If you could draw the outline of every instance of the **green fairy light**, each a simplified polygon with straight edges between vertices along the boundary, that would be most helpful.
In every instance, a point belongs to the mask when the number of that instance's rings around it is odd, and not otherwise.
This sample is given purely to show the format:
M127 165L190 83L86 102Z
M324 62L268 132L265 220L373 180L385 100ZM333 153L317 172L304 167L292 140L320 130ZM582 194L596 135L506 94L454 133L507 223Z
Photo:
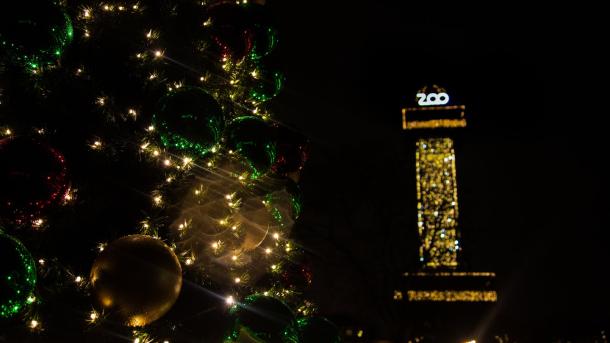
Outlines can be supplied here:
M274 50L277 45L278 41L278 35L276 29L272 27L260 28L262 27L257 27L253 47L250 53L249 57L254 60L258 60L267 55Z
M292 198L291 196L291 200L293 211L293 215L296 220L300 215L302 210L302 203L301 198L297 196L293 196Z
M256 80L255 78L249 92L249 100L260 103L268 101L277 96L283 88L285 79L283 74L278 71L270 72L263 70L259 71Z
M71 19L62 7L51 2L40 2L34 6L19 2L11 2L11 6L0 5L0 41L11 61L21 64L31 69L35 69L54 64L62 55L68 45L72 42L74 33Z
M19 313L34 301L31 295L34 290L36 282L36 273L35 262L27 249L16 239L0 231L0 258L2 262L0 265L0 318L11 318Z

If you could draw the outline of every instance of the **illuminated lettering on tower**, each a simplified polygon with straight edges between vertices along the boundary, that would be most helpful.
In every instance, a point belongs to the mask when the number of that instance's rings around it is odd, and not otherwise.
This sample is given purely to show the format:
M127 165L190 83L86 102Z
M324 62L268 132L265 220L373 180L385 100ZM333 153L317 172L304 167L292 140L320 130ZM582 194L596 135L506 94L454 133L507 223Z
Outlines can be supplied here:
M459 260L460 242L458 195L456 172L456 157L453 139L448 136L451 129L466 127L465 105L453 103L455 98L443 88L436 85L421 87L409 106L402 108L402 126L404 130L418 130L411 135L415 137L415 159L417 198L417 225L419 241L419 254L420 270L405 274L407 282L405 290L395 290L393 297L395 301L426 302L497 302L497 293L491 287L495 274L484 272L469 272L461 270Z

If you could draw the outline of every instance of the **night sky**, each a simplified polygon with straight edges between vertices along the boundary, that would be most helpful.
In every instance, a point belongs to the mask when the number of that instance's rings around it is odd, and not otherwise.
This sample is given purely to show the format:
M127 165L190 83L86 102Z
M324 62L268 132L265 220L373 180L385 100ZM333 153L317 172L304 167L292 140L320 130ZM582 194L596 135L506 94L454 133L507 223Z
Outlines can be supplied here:
M309 136L314 144L311 158L302 178L305 200L304 217L297 229L306 247L318 255L316 294L324 310L368 323L381 335L401 319L387 310L398 275L416 267L416 200L414 170L414 145L406 139L400 123L400 107L420 86L434 82L460 93L466 103L469 127L456 135L456 142L461 228L465 257L472 271L497 271L500 300L495 314L489 314L498 333L507 332L527 342L535 337L593 336L610 324L610 304L603 266L610 256L602 217L606 214L603 188L609 183L595 163L601 157L602 137L576 114L566 118L550 111L547 73L558 73L548 62L553 27L545 17L528 7L478 8L375 1L294 4L289 2L269 1L281 24L283 61L288 77L287 89L277 102L279 120ZM590 134L578 131L586 126Z
M610 254L607 225L607 172L597 165L606 157L604 127L580 108L564 117L550 108L552 104L562 104L568 99L555 99L548 85L567 74L557 57L576 52L561 44L560 21L523 3L494 8L391 1L306 1L266 0L277 22L280 40L273 62L285 73L287 82L281 94L272 102L272 112L278 121L310 138L312 152L300 179L304 200L303 213L292 233L313 260L314 283L308 292L324 314L340 325L351 324L365 327L371 338L392 338L408 324L392 299L393 290L400 286L402 273L418 269L414 135L401 129L401 108L421 86L434 83L445 87L450 94L458 94L467 108L468 128L455 130L461 240L466 271L496 271L499 302L484 318L489 334L507 333L521 342L547 342L560 337L591 337L610 328L610 299L605 275ZM87 275L100 237L118 237L133 232L150 203L150 188L163 179L128 153L92 155L88 146L73 144L89 138L97 123L69 109L91 106L89 99L59 92L54 106L68 115L38 111L47 104L28 104L28 93L20 94L14 102L41 118L58 118L74 126L73 136L57 135L51 139L71 163L73 181L82 196L78 205L63 212L55 228L35 237L41 244L39 251L56 253L83 275ZM205 317L205 291L192 283L183 288L183 297L168 316L181 318L185 307ZM75 330L72 319L84 317L62 298L48 300L56 316L48 320ZM216 322L200 323L201 317L191 316L187 325L205 331ZM582 91L592 88L586 85L575 84Z

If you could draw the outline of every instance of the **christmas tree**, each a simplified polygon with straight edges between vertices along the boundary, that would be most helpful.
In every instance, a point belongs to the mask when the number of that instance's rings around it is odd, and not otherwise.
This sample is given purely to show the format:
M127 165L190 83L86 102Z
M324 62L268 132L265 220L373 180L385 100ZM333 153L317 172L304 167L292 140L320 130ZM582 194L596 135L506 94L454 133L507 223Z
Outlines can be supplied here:
M0 256L0 340L30 342L119 342L338 342L337 328L319 315L303 293L313 279L307 256L290 235L302 209L298 176L308 157L307 139L273 119L272 101L282 90L285 80L277 57L278 31L263 3L179 0L122 1L114 2L32 0L0 5Z

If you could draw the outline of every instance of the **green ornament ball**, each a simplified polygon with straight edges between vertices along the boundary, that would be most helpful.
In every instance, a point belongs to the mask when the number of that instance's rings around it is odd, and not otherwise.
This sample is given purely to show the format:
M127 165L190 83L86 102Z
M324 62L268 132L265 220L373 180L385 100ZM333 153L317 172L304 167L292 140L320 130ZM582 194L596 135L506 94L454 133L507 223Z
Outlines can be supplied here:
M262 25L255 25L253 29L253 42L252 49L249 56L255 60L261 59L261 58L270 54L274 50L277 45L278 41L278 37L277 30L273 27Z
M189 153L201 156L208 154L215 145L219 143L224 124L223 112L218 102L209 94L200 88L192 87L187 87L171 93L162 98L153 117L153 124L159 135L162 144L166 147L175 151Z
M266 102L276 97L280 93L284 86L285 78L281 72L261 68L257 69L249 83L248 100L254 103L261 103Z
M268 55L275 49L278 43L278 33L275 27L276 25L273 17L266 6L250 2L243 6L248 18L247 29L251 36L252 46L249 56L251 59L256 60Z
M34 290L36 282L36 272L35 263L30 253L22 243L13 237L6 234L2 233L0 228L0 318L12 318L18 314L31 303L31 296Z
M294 315L290 308L281 301L271 297L260 295L253 295L248 297L241 303L235 306L231 311L234 321L234 325L229 340L233 342L254 342L277 343L298 343L297 323Z
M256 179L267 172L274 163L277 155L275 143L272 138L272 128L267 122L257 117L249 116L235 118L229 125L227 129L227 148L237 153L246 160L251 172L251 178Z
M62 55L65 49L73 39L73 26L70 18L61 6L51 1L8 1L0 3L0 52L4 51L11 61L33 68L54 64Z
M340 343L341 341L339 330L335 325L325 318L321 317L311 317L307 318L298 319L298 325L300 336L300 343Z

